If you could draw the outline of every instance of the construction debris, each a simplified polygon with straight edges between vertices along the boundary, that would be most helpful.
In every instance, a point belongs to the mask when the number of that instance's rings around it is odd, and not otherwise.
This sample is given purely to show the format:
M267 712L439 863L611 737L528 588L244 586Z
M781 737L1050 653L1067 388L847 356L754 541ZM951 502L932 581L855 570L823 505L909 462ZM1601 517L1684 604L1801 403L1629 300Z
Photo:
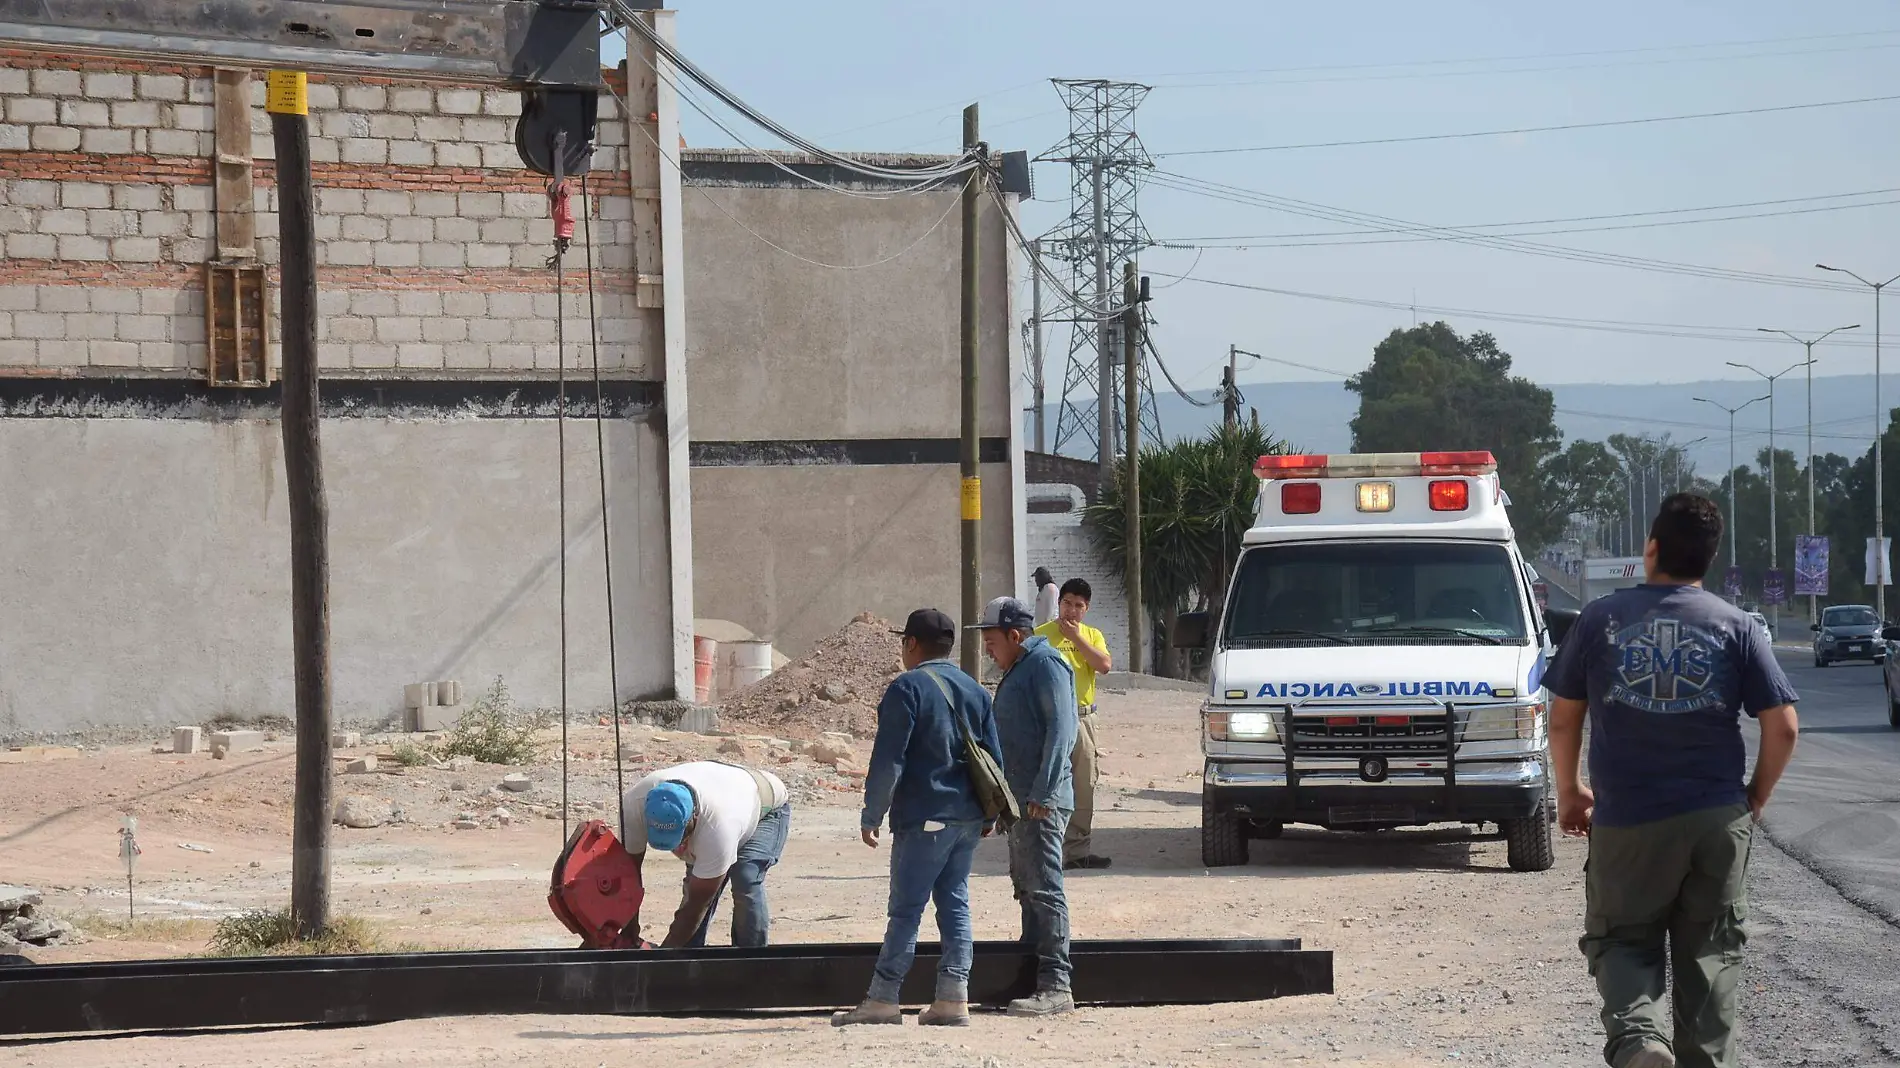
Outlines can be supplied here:
M392 820L393 812L389 802L376 798L357 795L344 798L337 804L334 821L346 827L361 829L380 827Z
M888 684L901 670L899 641L890 623L864 612L841 630L819 641L808 655L791 661L758 683L735 693L722 704L721 719L729 729L769 729L772 733L797 738L812 738L826 731L842 731L861 738L876 734L876 705Z
M78 943L84 938L71 923L38 914L44 898L38 891L18 886L0 885L0 948L28 944L38 947L48 947Z

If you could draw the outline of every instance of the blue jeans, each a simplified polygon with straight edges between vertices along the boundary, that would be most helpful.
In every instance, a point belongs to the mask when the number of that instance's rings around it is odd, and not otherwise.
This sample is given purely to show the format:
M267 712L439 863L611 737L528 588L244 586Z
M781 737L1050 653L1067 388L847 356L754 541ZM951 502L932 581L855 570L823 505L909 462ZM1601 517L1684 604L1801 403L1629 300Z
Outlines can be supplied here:
M1015 896L1022 909L1022 940L1033 945L1037 958L1037 990L1069 991L1071 984L1069 921L1062 867L1064 838L1071 812L1056 808L1047 819L1022 818L1009 831L1010 872Z
M967 888L975 851L982 834L982 822L946 822L940 830L894 831L891 836L891 880L887 908L888 924L869 990L869 1000L897 1004L902 984L914 960L917 936L925 905L934 898L942 947L935 997L943 1001L967 1001L969 976L973 955L973 933Z
M764 882L765 875L782 856L789 832L790 808L788 803L762 816L755 834L740 846L736 861L712 899L699 927L687 946L704 947L720 899L729 884L733 893L732 945L739 947L762 947L768 944L770 917Z

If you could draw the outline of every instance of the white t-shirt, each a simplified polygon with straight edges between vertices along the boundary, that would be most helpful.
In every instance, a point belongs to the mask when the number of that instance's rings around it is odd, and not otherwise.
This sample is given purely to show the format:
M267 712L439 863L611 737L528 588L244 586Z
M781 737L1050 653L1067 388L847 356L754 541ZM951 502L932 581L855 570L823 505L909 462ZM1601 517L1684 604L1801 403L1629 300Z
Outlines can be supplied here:
M1058 613L1059 589L1055 583L1048 583L1039 588L1036 595L1034 610L1034 624L1039 626L1056 618Z
M660 782L677 781L686 784L694 792L696 825L674 853L687 862L690 874L701 879L723 878L736 861L739 848L757 832L762 812L784 805L789 795L782 781L768 772L761 772L776 796L761 800L758 784L746 769L711 761L699 761L656 770L628 789L623 802L622 842L629 854L640 855L648 850L644 808L647 795Z

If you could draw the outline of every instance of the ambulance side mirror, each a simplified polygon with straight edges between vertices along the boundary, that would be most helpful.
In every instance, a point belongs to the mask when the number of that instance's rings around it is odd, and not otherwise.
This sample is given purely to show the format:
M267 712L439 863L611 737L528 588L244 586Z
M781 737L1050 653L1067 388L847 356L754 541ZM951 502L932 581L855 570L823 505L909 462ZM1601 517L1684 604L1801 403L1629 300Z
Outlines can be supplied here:
M1579 613L1574 610L1555 608L1544 609L1544 617L1550 636L1553 647L1560 646L1578 618Z
M1176 618L1172 643L1173 647L1188 649L1205 647L1207 641L1210 618L1209 613L1202 611L1181 613Z

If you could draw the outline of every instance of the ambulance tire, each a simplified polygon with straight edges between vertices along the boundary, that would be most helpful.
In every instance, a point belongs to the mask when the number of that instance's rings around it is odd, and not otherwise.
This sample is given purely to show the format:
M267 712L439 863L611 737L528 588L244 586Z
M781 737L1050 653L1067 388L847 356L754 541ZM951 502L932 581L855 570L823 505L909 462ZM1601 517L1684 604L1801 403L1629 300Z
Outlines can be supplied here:
M1246 865L1249 859L1247 827L1238 815L1231 811L1218 808L1211 797L1204 794L1201 827L1201 848L1203 864L1208 868Z
M1545 814L1541 811L1532 817L1501 820L1500 827L1507 841L1507 861L1511 870L1522 872L1543 872L1554 866L1555 858L1552 826Z

